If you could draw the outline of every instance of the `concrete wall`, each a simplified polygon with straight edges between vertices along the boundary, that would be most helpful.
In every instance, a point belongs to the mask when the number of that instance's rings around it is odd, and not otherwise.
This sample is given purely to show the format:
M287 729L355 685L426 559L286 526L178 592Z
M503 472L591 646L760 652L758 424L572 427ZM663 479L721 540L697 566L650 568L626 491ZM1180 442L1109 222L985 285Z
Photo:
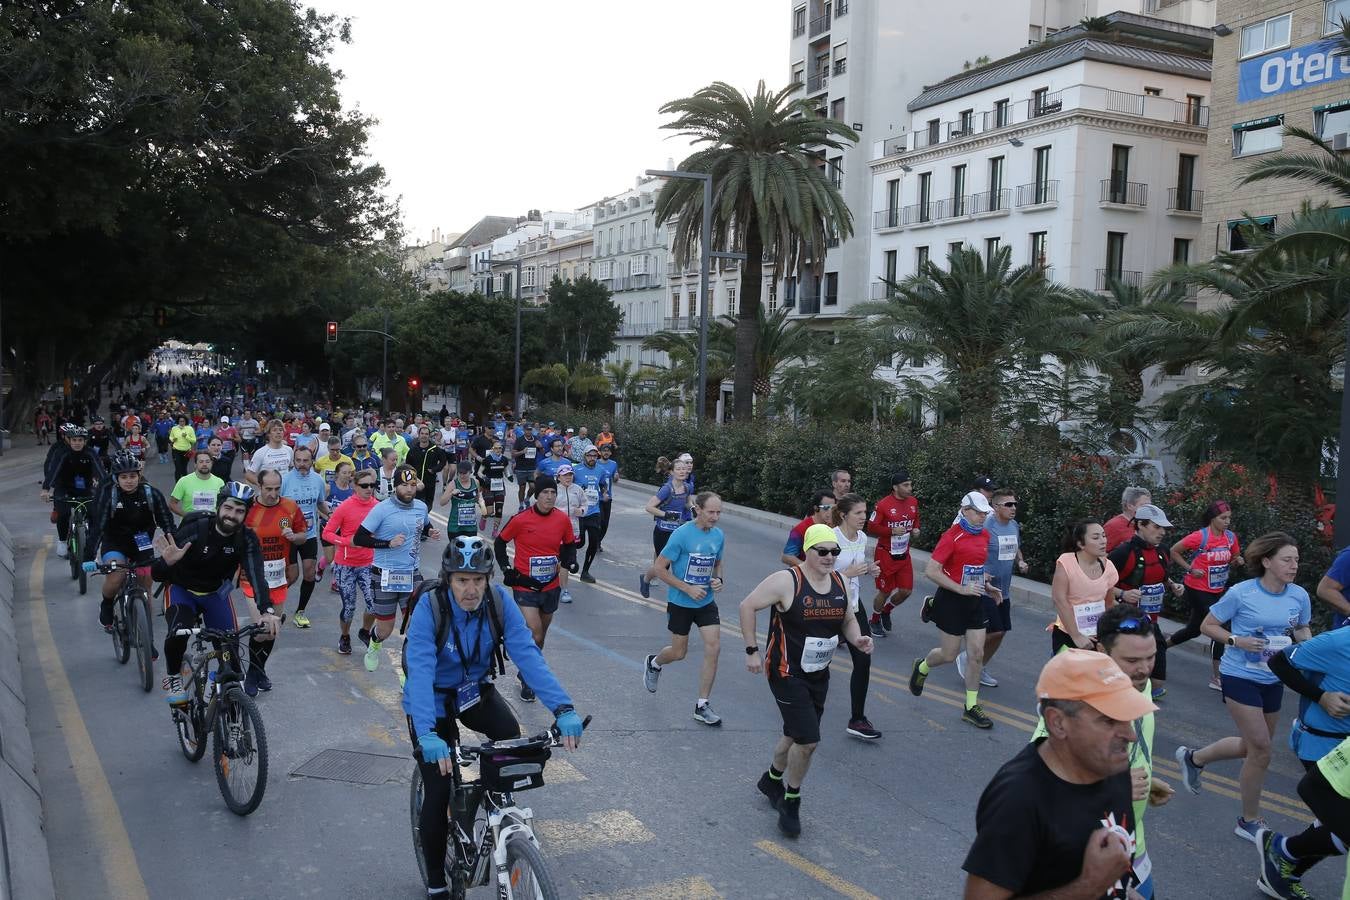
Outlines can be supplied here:
M17 638L14 611L16 581L14 547L9 531L0 523L0 900L46 900L55 896L44 826L40 787L35 768L35 760L27 724L26 709L20 670L20 646Z

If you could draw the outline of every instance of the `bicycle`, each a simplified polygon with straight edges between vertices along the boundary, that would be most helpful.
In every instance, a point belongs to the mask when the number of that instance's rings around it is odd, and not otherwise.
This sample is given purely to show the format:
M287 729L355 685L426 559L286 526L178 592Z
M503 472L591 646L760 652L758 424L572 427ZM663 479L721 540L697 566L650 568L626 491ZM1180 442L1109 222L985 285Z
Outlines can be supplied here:
M196 763L204 755L208 736L212 737L214 764L218 786L228 808L237 815L246 816L258 808L265 792L268 770L268 752L265 728L256 704L244 693L240 646L241 639L266 630L261 624L252 624L237 630L217 630L198 627L176 630L175 635L191 637L192 642L184 659L191 671L188 703L170 707L181 750L188 761Z
M106 576L121 568L126 573L122 586L113 603L112 639L115 658L120 665L127 662L134 646L138 665L138 682L144 692L150 692L153 686L155 654L153 632L153 621L147 593L136 576L136 567L124 560L91 565L93 571Z
M86 507L93 502L93 497L64 497L65 502L69 504L71 511L70 529L67 541L68 547L68 558L71 570L72 580L78 580L79 595L85 595L87 591L88 574L82 567L83 549L87 540L88 527Z
M515 805L513 791L535 789L544 785L543 770L553 747L561 746L560 734L555 726L534 736L470 746L459 743L451 750L453 790L448 811L449 828L445 865L452 900L464 900L468 889L487 885L494 875L498 898L530 898L534 900L554 900L560 895L548 871L532 827L533 810ZM415 765L410 792L410 815L414 850L424 886L428 882L420 832L423 785L420 767ZM480 781L464 782L461 770L461 760L479 762ZM590 715L583 720L583 730L591 723Z

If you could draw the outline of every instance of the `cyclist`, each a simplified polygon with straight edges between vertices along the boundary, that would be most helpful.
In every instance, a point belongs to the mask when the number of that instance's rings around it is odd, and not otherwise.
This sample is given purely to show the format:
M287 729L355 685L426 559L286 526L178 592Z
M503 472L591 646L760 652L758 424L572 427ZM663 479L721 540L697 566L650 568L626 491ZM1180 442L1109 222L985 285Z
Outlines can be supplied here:
M116 437L107 427L105 420L100 416L94 416L91 421L91 425L88 442L90 448L103 459L110 459L112 454L120 450L120 445Z
M262 551L257 536L244 523L255 493L250 485L231 481L220 494L216 513L197 512L187 515L174 534L166 536L158 547L161 555L152 566L153 579L168 584L164 654L168 677L164 680L169 704L184 705L188 699L181 673L188 637L176 635L176 630L194 627L199 615L207 628L224 631L238 627L230 597L232 576L240 570L257 583L265 582ZM263 641L274 640L280 622L267 595L260 594L257 601L261 624L267 628Z
M161 492L141 479L141 462L129 451L119 451L109 462L109 471L113 478L105 479L99 486L89 521L88 537L84 549L84 561L90 569L101 545L101 562L132 561L137 568L137 575L148 592L150 585L149 566L154 556L152 540L157 527L168 534L173 530L175 520ZM126 570L116 569L103 580L99 620L105 631L112 632L113 604L126 577Z
M444 866L448 828L447 810L453 788L451 749L459 740L457 721L493 741L520 737L519 723L492 681L494 656L502 645L537 690L546 707L552 711L566 748L577 748L583 726L569 696L548 667L516 603L503 588L489 584L493 566L487 543L478 536L455 536L444 553L438 583L419 598L410 621L404 653L407 673L403 704L424 785L420 827L429 898L449 897ZM452 639L438 643L435 605L447 623Z
M182 517L191 512L200 511L212 511L216 509L219 492L224 487L225 481L212 473L213 461L209 451L195 451L194 471L177 480L169 500L169 507L175 515Z
M88 433L83 427L75 426L67 433L67 450L54 456L51 468L44 479L40 495L43 502L54 500L57 513L57 537L56 554L62 559L66 558L73 502L86 501L92 497L96 484L104 479L104 470L96 454L86 447Z

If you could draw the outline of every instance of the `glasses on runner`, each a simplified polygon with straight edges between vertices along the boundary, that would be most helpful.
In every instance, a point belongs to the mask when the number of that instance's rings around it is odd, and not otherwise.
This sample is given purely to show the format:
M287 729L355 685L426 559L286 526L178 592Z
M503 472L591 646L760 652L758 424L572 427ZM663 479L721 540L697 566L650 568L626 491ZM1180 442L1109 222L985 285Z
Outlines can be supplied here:
M355 487L363 489L369 489L374 488L375 484L374 480L370 480L363 482L355 482Z
M837 547L831 548L815 547L811 548L819 557L823 558L829 556L838 557L842 552L842 548L835 546Z
M1009 501L999 504L1003 507L1008 508L1016 508L1019 504L1015 501Z
M821 505L816 508L822 512L829 512L833 510L834 506L832 505Z
M1132 617L1121 621L1116 628L1119 633L1130 634L1137 634L1145 627L1145 623L1150 620Z

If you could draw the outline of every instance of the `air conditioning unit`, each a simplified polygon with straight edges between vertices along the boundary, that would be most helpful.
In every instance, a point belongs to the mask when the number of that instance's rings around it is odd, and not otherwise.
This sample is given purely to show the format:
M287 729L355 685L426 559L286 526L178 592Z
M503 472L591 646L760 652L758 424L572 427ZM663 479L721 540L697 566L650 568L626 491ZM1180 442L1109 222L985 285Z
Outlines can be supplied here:
M1346 151L1350 150L1350 132L1332 135L1331 142L1333 150L1338 151Z

